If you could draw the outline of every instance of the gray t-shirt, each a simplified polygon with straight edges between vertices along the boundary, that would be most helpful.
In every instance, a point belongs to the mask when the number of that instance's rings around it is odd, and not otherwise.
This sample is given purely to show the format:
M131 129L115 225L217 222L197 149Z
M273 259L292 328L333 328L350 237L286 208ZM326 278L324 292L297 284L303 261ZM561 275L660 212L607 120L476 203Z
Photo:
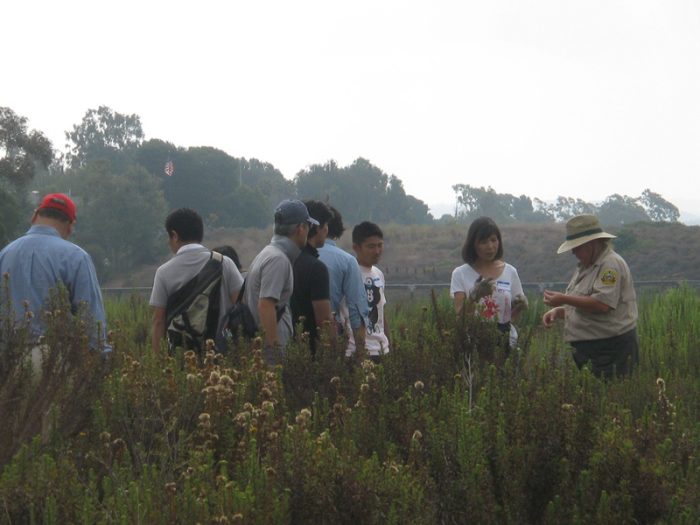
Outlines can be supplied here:
M289 306L294 284L293 275L293 269L291 260L297 256L300 250L289 239L275 235L270 244L259 253L250 265L246 278L246 285L244 301L248 306L259 328L260 326L260 316L258 308L258 301L262 298L268 298L277 300L277 310L285 310L277 325L278 344L284 346L292 336L293 330L292 318Z
M211 251L200 244L189 244L184 246L167 262L158 268L155 275L151 297L149 302L151 306L165 308L169 297L187 283L201 271L211 256ZM239 290L243 283L243 278L231 259L224 255L222 263L223 274L220 292L220 313L217 333L221 333L226 315L232 305L231 295Z

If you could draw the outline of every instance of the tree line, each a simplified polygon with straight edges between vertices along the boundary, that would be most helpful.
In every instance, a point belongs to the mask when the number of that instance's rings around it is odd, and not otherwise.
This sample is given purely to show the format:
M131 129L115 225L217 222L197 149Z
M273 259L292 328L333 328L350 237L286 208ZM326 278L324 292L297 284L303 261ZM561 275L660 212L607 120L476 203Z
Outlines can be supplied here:
M446 222L456 221L468 223L480 216L491 216L496 222L505 224L514 222L529 223L563 222L576 215L587 213L596 214L605 226L619 226L640 222L677 222L680 216L678 208L658 194L646 188L639 197L631 197L626 195L614 194L607 197L599 204L588 202L578 198L560 196L553 202L547 202L524 195L516 196L506 193L498 193L492 188L477 187L466 184L458 184L453 186L456 197L456 207L454 216L443 216L439 221Z
M164 244L162 225L167 210L185 206L197 209L211 228L255 227L262 228L271 225L274 206L285 197L320 199L340 206L348 225L368 219L380 223L411 224L433 224L435 220L424 202L406 192L400 179L383 171L362 157L342 168L333 160L303 169L290 180L271 164L260 160L235 157L213 147L181 147L157 138L146 140L139 116L118 113L105 105L87 111L82 120L65 133L66 143L64 151L56 149L40 130L28 130L27 119L6 107L0 107L0 247L22 232L28 214L42 193L57 191L71 194L79 205L79 220L74 239L91 253L102 276L124 272L144 263L154 262ZM678 221L678 209L648 189L638 199L613 194L599 206L576 199L561 197L550 204L523 195L518 197L464 184L453 186L456 196L455 215L441 217L438 222L468 222L478 215L489 215L499 223L561 221L583 211L597 212L605 224L618 224L639 221Z

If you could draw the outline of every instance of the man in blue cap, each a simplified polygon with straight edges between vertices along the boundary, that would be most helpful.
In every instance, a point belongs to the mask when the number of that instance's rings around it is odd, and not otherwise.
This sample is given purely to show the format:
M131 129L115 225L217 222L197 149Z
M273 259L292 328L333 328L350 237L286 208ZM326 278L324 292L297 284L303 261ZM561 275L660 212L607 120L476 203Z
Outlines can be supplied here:
M270 364L277 364L281 357L281 352L293 333L292 318L289 305L294 286L293 273L293 264L306 243L310 225L319 225L318 221L311 217L304 203L298 200L284 200L276 207L274 219L274 234L270 242L256 257L251 264L246 278L244 299L264 337L264 353L266 361Z

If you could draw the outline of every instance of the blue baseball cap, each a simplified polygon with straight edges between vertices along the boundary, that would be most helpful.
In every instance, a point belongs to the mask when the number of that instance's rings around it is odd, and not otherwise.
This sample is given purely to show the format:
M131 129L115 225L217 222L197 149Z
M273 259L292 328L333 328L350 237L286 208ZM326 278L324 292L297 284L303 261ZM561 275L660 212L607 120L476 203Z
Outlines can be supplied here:
M307 222L313 225L319 226L320 224L317 220L311 217L304 203L299 200L293 199L286 199L279 203L275 210L274 221L277 224L298 224L303 222Z

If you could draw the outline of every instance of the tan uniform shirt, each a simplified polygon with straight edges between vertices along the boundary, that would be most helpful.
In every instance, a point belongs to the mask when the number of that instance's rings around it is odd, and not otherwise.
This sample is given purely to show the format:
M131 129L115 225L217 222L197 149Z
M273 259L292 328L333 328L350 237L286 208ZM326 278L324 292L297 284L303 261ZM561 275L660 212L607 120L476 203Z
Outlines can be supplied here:
M565 293L576 296L589 296L607 305L611 308L606 314L589 313L568 305L565 306L565 322L564 339L569 342L601 339L621 335L635 328L638 315L635 290L629 268L623 258L608 247L598 258L594 264L587 268L578 268L568 286Z

